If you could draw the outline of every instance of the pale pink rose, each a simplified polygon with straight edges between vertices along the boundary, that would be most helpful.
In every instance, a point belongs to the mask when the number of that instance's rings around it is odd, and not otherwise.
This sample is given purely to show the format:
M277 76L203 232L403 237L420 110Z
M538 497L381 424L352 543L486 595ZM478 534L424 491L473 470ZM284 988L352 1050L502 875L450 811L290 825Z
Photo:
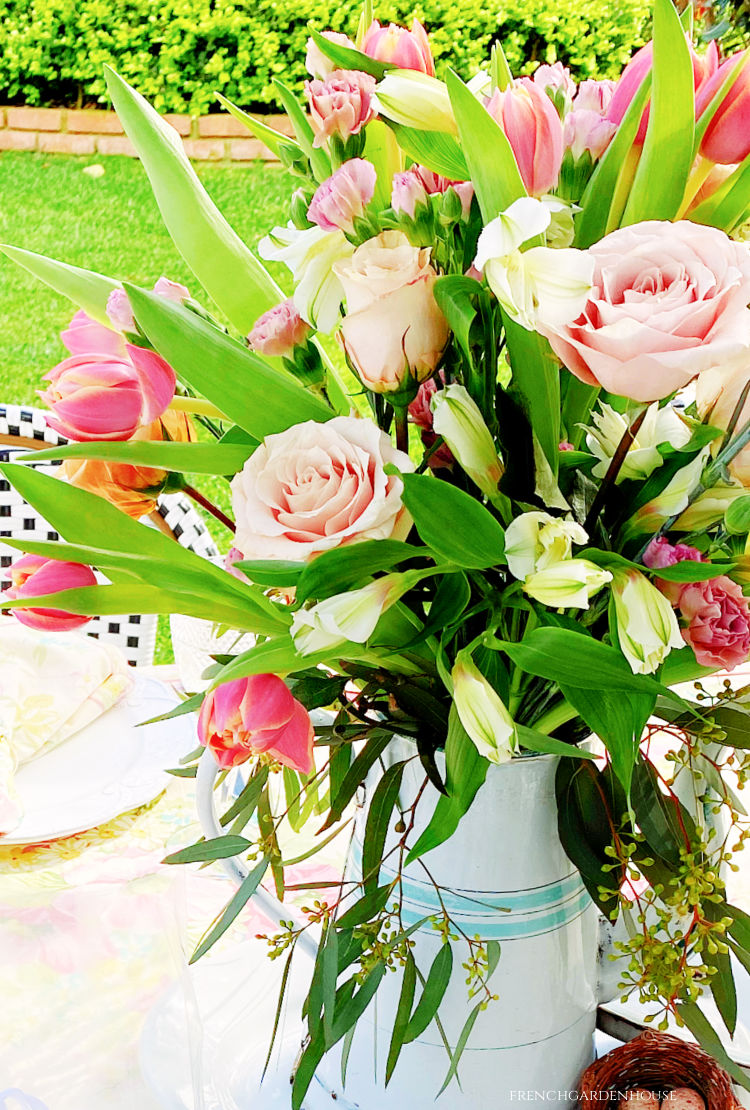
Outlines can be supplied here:
M83 310L79 310L73 317L67 329L61 333L62 342L72 356L93 353L116 354L124 354L125 346L123 337L115 331L95 321Z
M374 193L377 177L374 167L370 162L360 158L347 160L340 168L318 187L307 210L308 219L326 231L341 230L350 234L354 232L354 220L362 216Z
M372 102L376 84L375 78L363 72L335 70L324 80L315 80L306 83L305 89L309 104L311 124L315 133L314 145L319 147L336 134L343 140L360 133L363 127L375 117L376 113Z
M575 94L576 87L571 77L569 69L558 61L553 64L542 64L534 71L532 79L536 85L551 96L554 101L556 93L569 102Z
M430 377L438 366L449 335L448 325L434 298L433 288L437 275L430 263L430 249L413 247L402 232L390 229L361 245L350 258L335 263L333 269L343 285L346 302L346 312L339 335L340 341L365 386L375 392L394 393L415 380L418 384Z
M463 218L468 218L474 193L472 182L455 181L439 175L420 165L414 165L407 171L394 175L392 188L391 205L394 211L403 211L413 220L417 204L424 204L428 195L443 194L450 188L455 191L461 202Z
M49 559L43 556L27 554L12 563L10 569L11 586L3 595L9 600L26 600L66 590L95 586L96 578L90 567L72 562ZM34 629L57 631L67 631L81 627L89 621L92 617L74 614L60 609L35 608L13 609L14 616L23 624Z
M486 105L488 111L501 126L511 146L525 187L530 195L538 197L550 192L557 185L563 154L563 126L557 111L549 97L529 78L521 78L505 91L496 90Z
M607 111L616 87L616 82L609 80L598 80L586 79L579 86L573 102L574 110L592 110L603 116Z
M406 454L394 448L389 437L368 420L351 417L336 417L322 424L309 421L267 437L232 481L233 506L237 529L235 543L248 559L276 559L306 561L323 551L366 539L405 538L412 524L402 502L402 479L384 472L385 465L392 462L401 472L415 469Z
M383 62L391 63L401 69L407 69L423 72L430 76L435 76L435 68L426 31L420 22L415 17L410 31L391 23L388 27L381 27L377 21L373 22L366 34L361 48L368 56Z
M436 380L439 376L444 382L444 376L442 370L436 375L422 383L415 398L408 407L409 422L419 427L423 446L427 452L439 438L433 429L434 415L430 406L430 402L438 387ZM428 456L428 464L431 469L436 469L453 466L455 460L453 454L445 443L442 444Z
M339 65L326 56L311 37L307 42L305 63L307 71L315 78L326 78L336 70L341 69ZM321 36L335 44L349 48L354 50L355 44L346 34L326 30Z
M122 288L116 288L109 296L106 307L107 314L113 327L119 331L133 334L137 333L137 327L127 294ZM158 279L153 288L153 293L179 304L191 295L185 286L163 276Z
M681 389L702 372L723 364L747 350L750 343L750 250L745 244L733 242L723 231L689 222L650 221L616 230L589 248L595 262L592 293L583 313L571 324L559 327L539 326L563 364L585 383L603 386L607 391L645 403L662 399Z
M301 318L291 298L275 306L259 317L248 337L250 345L253 349L265 355L275 357L288 354L297 346L305 342L311 332L310 326Z
M603 155L616 131L616 126L594 110L584 109L574 109L564 119L564 144L566 149L570 150L574 160L578 161L587 151L595 162Z
M230 768L245 762L254 755L266 753L282 764L307 775L313 770L313 726L308 711L292 694L280 678L271 674L259 674L224 683L209 692L203 702L198 720L198 736L202 745L210 748L220 768Z
M678 603L680 614L688 623L682 631L683 638L693 650L699 665L731 670L745 662L750 654L750 606L739 585L724 575L708 581L687 584L681 590Z

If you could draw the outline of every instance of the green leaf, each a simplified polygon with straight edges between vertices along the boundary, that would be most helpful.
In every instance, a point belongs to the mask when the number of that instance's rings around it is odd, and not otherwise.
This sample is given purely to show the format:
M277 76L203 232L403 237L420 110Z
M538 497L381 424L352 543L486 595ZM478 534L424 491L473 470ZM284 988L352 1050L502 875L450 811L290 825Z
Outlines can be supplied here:
M268 868L269 861L264 858L250 873L241 884L222 912L217 923L213 927L202 939L189 961L191 965L202 957L228 929L255 893Z
M399 68L391 63L379 61L352 47L348 47L331 41L311 26L309 30L314 41L324 55L336 64L336 68L347 70L356 70L367 73L381 80L387 71Z
M694 1003L683 1002L677 1004L677 1013L687 1027L704 1050L731 1076L734 1081L745 1090L750 1091L750 1076L729 1057L723 1046L719 1037L699 1007Z
M435 957L432 964L419 1001L409 1021L403 1037L404 1043L411 1043L426 1030L436 1015L451 978L453 966L453 955L451 943L444 943Z
M243 560L233 564L234 568L242 571L250 580L259 585L266 587L274 586L279 587L295 586L300 576L307 564L298 562L282 560Z
M213 681L210 689L214 689L219 685L240 678L248 677L256 674L271 673L282 676L297 670L310 666L311 658L298 656L289 635L275 637L258 644L234 658L232 662L227 664Z
M546 340L536 332L528 331L502 313L512 377L508 392L518 397L554 477L559 468L560 416L560 371L559 364Z
M262 313L283 299L283 293L214 205L191 165L179 136L140 95L109 67L104 66L106 81L116 111L144 166L165 224L177 248L205 290L241 334L247 334Z
M482 285L474 279L460 275L450 275L438 278L433 287L433 292L437 303L446 318L456 340L470 365L473 363L470 336L471 327L477 316L478 310L472 299L482 292Z
M373 793L368 812L362 854L362 875L365 892L378 886L381 861L394 807L398 801L399 791L406 761L400 761L387 769Z
M671 220L676 216L681 206L693 160L694 122L694 91L692 63L688 43L672 0L654 0L653 65L651 111L642 154L622 221L622 226L646 220Z
M373 209L378 210L388 208L391 202L393 176L402 169L402 158L395 135L382 119L369 122L364 132L365 145L362 157L376 169L376 186L372 201Z
M249 821L258 805L261 793L265 786L269 775L269 767L260 765L227 811L221 816L220 823L222 827L229 825L241 816L245 819L245 824Z
M240 471L254 449L252 445L237 445L213 443L141 442L112 442L78 443L29 452L24 458L24 462L36 462L51 459L77 458L86 459L101 459L188 473L218 475L234 474Z
M302 1104L316 1071L322 1060L326 1050L322 1027L311 1038L294 1070L292 1083L291 1102L292 1110L302 1110Z
M402 985L395 1017L386 1065L385 1078L385 1086L389 1083L396 1066L404 1043L414 997L416 984L416 966L413 955L409 952L406 959L403 974Z
M528 750L546 754L558 755L564 757L593 760L596 758L593 754L571 744L543 734L534 729L516 724L517 737L522 747Z
M470 1036L477 1018L483 1007L483 1003L480 1002L473 1008L466 1021L460 1034L454 1051L451 1057L451 1062L446 1076L436 1098L440 1097L457 1074L459 1062Z
M162 862L166 864L183 864L195 862L203 862L224 859L236 856L252 847L252 842L241 836L231 835L226 835L197 843L169 855Z
M630 790L631 779L643 730L653 710L656 698L654 694L625 694L621 691L590 690L579 686L574 687L561 684L561 692L570 705L574 707L588 726L603 742L611 757L613 769L626 792Z
M745 495L739 498L731 503L725 513L724 521L726 529L731 533L737 535L744 535L750 532L750 496ZM719 573L728 573L726 570Z
M715 226L729 232L746 219L749 202L748 198L750 183L750 154L745 159L711 196L690 212L690 221Z
M732 917L732 923L728 927L728 932L746 952L750 952L750 915L738 907L727 903L723 908L728 916Z
M409 559L429 555L430 551L400 541L384 539L366 541L337 548L321 554L305 566L297 581L296 599L301 604L311 598L321 600L343 592L367 580L380 571L386 571Z
M709 709L700 708L703 715L714 721L725 733L724 743L735 748L742 750L750 750L750 708L732 702Z
M678 800L662 792L655 769L647 759L638 763L633 777L631 801L637 822L652 852L673 868L678 867L681 861L681 851L688 850L695 840L695 826L693 820Z
M370 769L383 753L392 739L391 733L379 730L375 730L370 734L364 747L354 761L346 774L339 790L332 799L330 813L320 832L324 831L341 819L343 813L359 787L365 779Z
M393 890L393 885L387 885L370 890L347 910L336 922L336 928L340 930L350 929L357 925L370 921L377 917L384 908Z
M446 482L430 476L405 473L400 476L404 484L403 501L411 515L423 542L445 559L461 567L481 569L504 563L505 537L502 527L487 509L473 497Z
M224 108L235 118L246 126L250 133L278 156L279 150L281 146L295 145L289 136L270 127L263 121L250 115L234 104L218 91L214 94Z
M696 560L683 560L673 565L660 568L654 568L651 573L657 578L680 583L686 583L710 580L721 575L731 574L735 567L735 563L718 563L700 562ZM750 502L750 498L740 498Z
M489 223L514 201L527 195L511 146L503 130L466 85L453 71L448 71L447 85L471 181L473 182L485 224Z
M488 761L481 755L461 724L453 704L450 711L445 750L446 764L446 795L440 796L430 822L409 853L406 861L407 865L449 839L456 830L463 816L469 809L485 780L489 766Z
M462 181L469 179L469 171L464 153L459 142L454 135L444 132L421 130L390 122L389 125L393 131L400 147L412 160L451 180Z
M608 853L627 807L627 800L621 787L613 775L601 772L592 764L560 760L556 775L556 789L559 835L566 854L578 869L591 898L607 917L618 907L617 893L622 878L611 869L612 859Z
M126 285L132 308L139 325L155 348L172 367L180 378L218 407L229 418L260 441L269 434L283 431L295 424L310 420L327 421L334 413L323 401L285 373L280 371L208 322L182 306L134 286Z
M386 971L386 965L378 962L366 976L359 990L342 1005L336 1007L336 1018L333 1030L333 1043L337 1042L362 1016L372 1000Z
M108 327L112 327L106 312L106 305L109 295L119 284L114 279L10 245L1 245L0 251L23 268L57 292L71 300L98 322Z
M707 965L714 968L715 972L709 980L711 992L722 1019L730 1035L734 1036L737 1020L737 994L730 953L718 951L713 954L707 952L704 957Z
M329 927L326 933L322 954L321 969L321 982L323 1009L323 1025L326 1044L330 1046L333 1042L333 1024L335 1016L336 1000L336 986L338 974L338 933L334 927Z
M278 79L274 78L272 83L282 101L284 107L294 129L297 140L303 152L309 158L314 177L319 183L325 180L331 175L332 169L331 160L325 149L314 145L314 133L308 118L291 89Z

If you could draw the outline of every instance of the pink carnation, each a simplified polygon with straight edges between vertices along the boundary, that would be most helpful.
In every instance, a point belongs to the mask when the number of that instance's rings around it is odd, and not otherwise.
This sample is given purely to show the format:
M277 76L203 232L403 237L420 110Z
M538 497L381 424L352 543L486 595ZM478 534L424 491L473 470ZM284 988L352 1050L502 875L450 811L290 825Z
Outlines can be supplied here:
M600 115L604 115L609 107L616 85L615 81L607 80L584 80L579 86L573 104L575 110L594 110Z
M405 172L396 174L393 179L391 204L395 212L403 211L413 220L417 204L424 203L428 195L443 194L452 187L461 201L463 218L468 218L474 193L473 183L453 180L439 175L420 165L415 165Z
M643 560L644 565L652 569L672 566L681 561L704 561L702 553L694 547L681 543L673 545L663 536L657 536L649 544L644 553Z
M271 357L283 356L291 352L294 347L304 343L311 331L310 327L301 317L292 299L287 299L269 310L258 319L248 337L250 345L254 350Z
M357 158L348 160L330 177L320 185L314 194L307 213L309 220L327 231L341 230L350 234L354 232L354 220L364 214L364 210L373 198L376 182L376 172L372 164L364 159Z
M699 665L731 670L745 662L750 654L750 606L739 585L724 575L714 579L685 585L680 592L678 607L681 615L688 623L682 631L683 637L693 650Z
M311 123L315 132L314 145L319 147L336 134L343 140L359 133L364 126L374 118L376 113L372 102L376 84L375 78L365 72L336 70L325 81L319 80L307 82L305 88L310 108Z

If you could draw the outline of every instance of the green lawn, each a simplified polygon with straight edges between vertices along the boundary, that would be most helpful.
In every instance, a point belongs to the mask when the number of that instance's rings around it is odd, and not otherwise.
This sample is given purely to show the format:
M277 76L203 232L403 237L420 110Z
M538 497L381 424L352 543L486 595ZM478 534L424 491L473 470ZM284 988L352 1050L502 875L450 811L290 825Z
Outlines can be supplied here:
M118 278L151 286L162 274L184 283L200 297L201 293L164 229L144 171L136 160L117 157L98 159L106 173L97 179L82 173L84 167L98 160L4 152L0 156L0 241L35 251ZM41 376L67 354L58 336L76 309L0 254L0 401L34 403ZM261 165L241 168L201 167L197 171L213 199L243 239L252 246L274 224L285 221L291 181L280 168ZM199 484L215 500L227 503L226 484L208 479ZM214 521L211 528L223 550L228 547L229 536ZM166 638L162 628L158 658L167 658Z

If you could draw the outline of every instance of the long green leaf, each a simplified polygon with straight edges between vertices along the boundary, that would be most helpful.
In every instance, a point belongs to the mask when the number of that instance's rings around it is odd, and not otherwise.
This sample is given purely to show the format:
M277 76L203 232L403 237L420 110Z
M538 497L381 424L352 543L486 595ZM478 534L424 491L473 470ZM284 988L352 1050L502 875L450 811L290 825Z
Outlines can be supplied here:
M119 285L114 279L10 245L1 245L0 251L41 281L85 310L92 318L108 327L112 327L106 312L106 305L109 295Z
M113 442L77 443L30 452L23 461L36 462L51 459L79 458L86 459L103 459L172 471L218 475L237 474L253 451L253 445L210 443L143 442L126 442Z
M393 890L393 885L387 885L369 891L350 907L336 922L336 929L345 930L375 918L384 908Z
M252 847L252 842L241 836L225 835L210 840L197 843L169 855L161 862L165 864L184 864L194 862L205 862L233 857Z
M322 182L331 175L332 167L331 160L325 149L314 145L314 132L307 116L299 104L294 93L280 80L274 79L273 84L283 102L284 107L295 131L298 143L302 150L309 158L314 177L318 182Z
M450 1084L454 1077L457 1077L459 1062L470 1036L476 1021L482 1009L482 1003L477 1003L468 1017L460 1034L454 1051L451 1058L451 1063L443 1083L436 1097L439 1098Z
M383 852L390 825L393 809L397 802L401 781L406 763L401 761L389 767L378 784L373 794L368 811L362 854L362 874L365 891L377 888Z
M189 961L191 965L204 955L228 929L255 893L268 867L268 860L264 858L253 870L242 883L229 902L222 913L216 925L202 939Z
M469 171L464 153L459 142L453 135L446 132L440 132L420 130L389 122L401 149L411 158L437 173L453 180L463 181L469 179Z
M234 104L218 91L215 96L231 115L246 126L252 135L267 146L269 150L278 155L281 145L296 145L290 137L270 127L261 120L250 115Z
M453 965L453 955L451 943L444 943L435 957L432 964L419 1001L409 1021L404 1034L404 1043L410 1043L425 1031L436 1015L451 978Z
M594 755L572 744L564 742L543 734L532 728L516 725L517 737L523 747L528 750L544 754L551 754L570 758L596 760Z
M704 1050L709 1053L720 1066L731 1076L734 1081L745 1090L750 1091L750 1076L731 1059L724 1048L719 1037L696 1003L678 1003L677 1013L687 1027Z
M233 230L214 204L192 168L180 138L138 92L131 88L111 67L105 66L106 81L115 109L145 168L164 222L177 248L202 286L241 334L246 334L260 315L283 298L283 294L264 268Z
M429 550L394 540L371 540L338 548L322 554L306 565L297 581L296 599L301 603L310 598L320 600L342 592L367 579L377 572L387 570L409 559L429 555Z
M387 1087L393 1074L404 1043L414 997L416 984L416 965L413 955L409 952L407 956L403 974L402 987L396 1012L386 1065L385 1082Z
M460 567L481 569L505 563L505 537L502 527L487 509L477 500L463 491L429 475L402 474L404 486L403 500L414 521L422 541L445 559Z
M553 475L557 475L559 467L560 419L560 372L559 365L546 339L536 332L528 331L503 313L503 320L512 375L509 392L516 395L525 411Z
M396 68L394 64L377 60L359 50L331 41L311 26L310 33L314 41L324 55L334 62L338 68L356 70L367 73L381 80L387 72Z
M297 423L309 420L324 421L335 415L325 403L286 374L275 369L264 360L192 312L163 298L128 285L127 290L137 322L153 345L185 382L219 407L229 418L260 441L268 434L282 431Z
M623 226L646 220L671 220L680 209L693 160L694 122L694 93L692 64L687 40L672 0L654 0L653 75L651 111L642 155L622 221Z
M371 733L363 749L357 756L346 775L336 795L331 801L331 809L328 817L320 832L327 830L330 826L340 820L346 808L376 760L381 756L392 739L392 735L387 732L377 730Z

